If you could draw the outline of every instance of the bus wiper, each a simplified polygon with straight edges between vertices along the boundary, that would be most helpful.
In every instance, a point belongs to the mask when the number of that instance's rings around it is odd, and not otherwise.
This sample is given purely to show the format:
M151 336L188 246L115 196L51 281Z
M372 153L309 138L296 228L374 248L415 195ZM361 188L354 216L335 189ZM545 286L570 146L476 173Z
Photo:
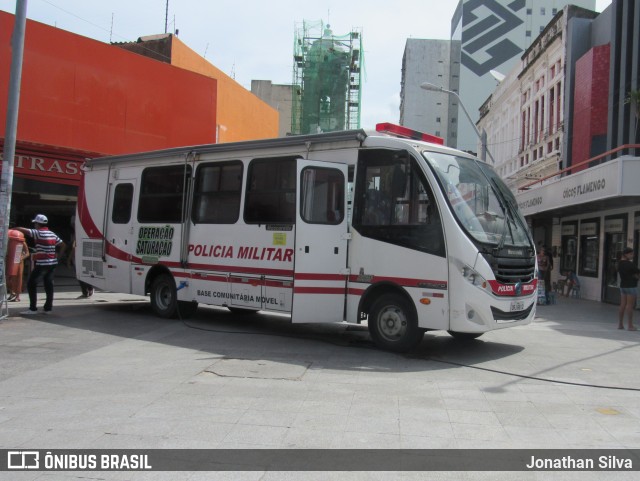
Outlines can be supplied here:
M490 180L493 185L492 189L497 198L501 208L504 214L504 221L503 228L500 241L496 249L499 252L504 246L508 229L510 235L512 239L514 238L513 231L511 228L511 219L512 213L508 201L500 189L495 179L491 177Z
M523 220L518 214L518 210L516 205L507 197L509 196L504 196L504 199L511 212L514 219L514 224L519 225L523 230L530 244L533 245L533 241L530 235L529 228Z

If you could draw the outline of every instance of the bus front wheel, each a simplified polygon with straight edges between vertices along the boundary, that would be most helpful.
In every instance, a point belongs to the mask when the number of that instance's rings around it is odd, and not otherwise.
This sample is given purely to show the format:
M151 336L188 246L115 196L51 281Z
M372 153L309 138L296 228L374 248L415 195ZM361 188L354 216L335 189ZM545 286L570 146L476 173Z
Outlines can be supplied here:
M176 285L173 277L167 274L162 274L154 279L151 288L150 296L152 309L157 316L164 318L173 318L177 313L177 306L178 306Z
M396 294L385 294L375 301L371 307L368 318L368 327L371 336L376 345L383 349L396 352L405 352L416 346L422 340L423 332L418 326L417 320L411 305L403 296Z

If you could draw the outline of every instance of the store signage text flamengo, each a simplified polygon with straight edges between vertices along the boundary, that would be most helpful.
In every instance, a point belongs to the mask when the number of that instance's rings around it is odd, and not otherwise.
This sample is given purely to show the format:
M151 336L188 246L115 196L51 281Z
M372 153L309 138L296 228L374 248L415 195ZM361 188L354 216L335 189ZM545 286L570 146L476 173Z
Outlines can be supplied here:
M60 159L41 156L23 154L17 153L14 157L14 175L25 177L34 178L47 182L53 182L79 185L81 177L81 162L72 160ZM0 160L3 160L2 155L0 152Z
M617 159L572 175L528 191L516 194L518 205L524 215L529 215L540 212L566 207L568 203L572 205L608 198L621 194L618 180L622 169L620 160Z

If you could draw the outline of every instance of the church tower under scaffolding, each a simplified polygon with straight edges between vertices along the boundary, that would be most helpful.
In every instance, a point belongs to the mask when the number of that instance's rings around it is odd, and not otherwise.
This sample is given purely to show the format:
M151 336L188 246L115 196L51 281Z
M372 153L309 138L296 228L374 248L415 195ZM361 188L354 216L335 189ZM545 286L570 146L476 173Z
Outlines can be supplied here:
M329 25L325 25L322 21L312 22L304 21L301 28L296 29L294 44L293 95L291 134L309 134L360 128L360 124L362 48L362 40L360 31L353 31L346 35L338 36L333 34Z

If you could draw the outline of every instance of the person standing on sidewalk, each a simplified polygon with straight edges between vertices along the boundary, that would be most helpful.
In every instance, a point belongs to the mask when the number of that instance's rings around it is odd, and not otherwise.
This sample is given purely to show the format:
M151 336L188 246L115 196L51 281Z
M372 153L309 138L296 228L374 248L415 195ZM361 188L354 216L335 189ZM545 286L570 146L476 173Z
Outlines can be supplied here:
M632 262L634 250L628 247L623 250L621 259L618 263L618 273L620 277L620 293L621 299L619 311L619 322L618 329L624 329L624 317L626 312L627 316L628 330L633 331L637 330L633 323L633 313L635 306L638 293L638 280L640 273L640 269Z
M549 304L550 277L549 264L549 258L544 247L542 245L539 249L537 256L538 268L538 273L539 283L541 280L544 286L545 298L545 304Z
M42 312L46 314L50 313L52 309L54 292L54 286L53 277L55 269L58 263L57 248L64 249L64 242L53 232L47 228L48 218L42 214L37 214L33 220L34 228L28 228L18 227L17 229L25 235L33 238L35 245L35 252L33 255L34 267L29 276L27 283L30 305L29 310L21 312L22 315L33 315ZM44 306L44 311L37 311L37 284L42 276L46 296L46 300Z

